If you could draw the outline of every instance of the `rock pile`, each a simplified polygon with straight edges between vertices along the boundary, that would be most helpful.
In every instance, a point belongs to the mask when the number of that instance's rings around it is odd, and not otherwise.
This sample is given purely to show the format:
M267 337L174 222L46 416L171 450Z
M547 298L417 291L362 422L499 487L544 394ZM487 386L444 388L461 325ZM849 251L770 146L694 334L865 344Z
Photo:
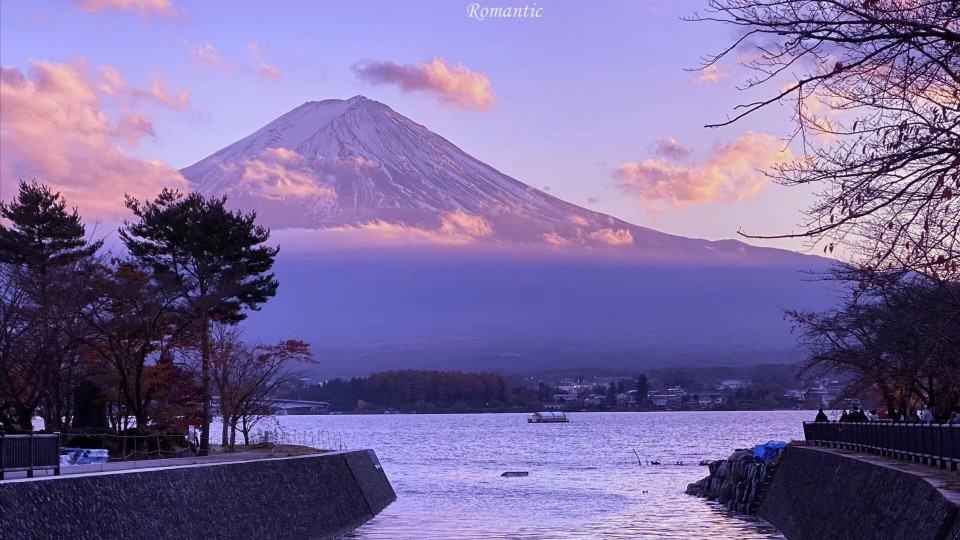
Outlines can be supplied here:
M758 507L762 496L771 479L774 470L779 459L779 454L774 458L767 461L754 457L752 450L737 450L728 459L714 461L709 464L710 475L701 480L688 485L686 493L720 503L732 512L745 515L753 515Z

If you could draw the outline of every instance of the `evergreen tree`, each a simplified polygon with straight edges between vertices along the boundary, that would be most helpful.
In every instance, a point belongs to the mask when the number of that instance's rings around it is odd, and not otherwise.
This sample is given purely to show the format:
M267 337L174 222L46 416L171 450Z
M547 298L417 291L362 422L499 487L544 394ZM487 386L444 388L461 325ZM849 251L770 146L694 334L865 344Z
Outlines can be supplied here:
M640 374L636 380L636 384L637 396L636 398L638 403L642 403L647 397L649 392L649 384L646 374Z
M269 237L269 229L255 224L256 213L234 213L226 208L226 198L206 198L197 192L186 195L166 189L153 201L142 202L128 196L126 205L140 221L134 223L125 222L119 233L131 255L156 274L174 274L187 292L184 307L185 316L195 321L195 334L199 342L203 404L200 454L208 454L211 399L210 346L210 326L213 321L225 324L236 324L245 318L244 309L258 310L260 305L276 294L278 283L271 272L278 249L264 245Z
M72 333L69 327L76 323L71 316L76 298L73 292L81 264L91 258L102 245L101 241L91 242L86 239L86 231L75 208L68 212L64 198L42 183L20 181L17 197L9 203L0 202L0 219L8 221L9 225L0 220L0 275L4 318L17 321L18 329L15 333L4 330L0 350L0 420L7 424L15 423L22 429L30 429L33 415L40 409L48 429L60 429L63 419L68 413L68 402L73 389L69 387L78 358L77 344L69 337Z

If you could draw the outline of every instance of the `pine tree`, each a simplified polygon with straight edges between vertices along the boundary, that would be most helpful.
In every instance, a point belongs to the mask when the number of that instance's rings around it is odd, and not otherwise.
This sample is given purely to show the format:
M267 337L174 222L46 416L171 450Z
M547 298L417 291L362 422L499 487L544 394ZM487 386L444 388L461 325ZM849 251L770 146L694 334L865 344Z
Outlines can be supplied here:
M15 423L22 429L30 429L33 416L40 407L48 429L60 429L71 390L67 387L77 356L77 346L69 336L68 326L72 324L73 285L76 281L79 265L93 256L102 245L101 241L91 242L86 239L86 230L75 208L68 212L64 198L42 183L20 181L17 197L9 203L0 202L0 219L8 220L9 226L0 221L0 274L4 319L15 317L19 327L16 333L5 331L0 339L0 408L0 418L11 424L8 411L12 410Z
M183 315L193 320L201 354L201 386L203 390L203 403L200 454L208 454L211 401L210 344L210 326L213 321L226 324L237 324L246 317L244 309L258 310L260 305L275 295L279 284L271 271L278 248L263 245L269 238L269 229L255 224L256 213L232 212L226 208L226 197L208 199L198 193L183 194L166 189L153 201L142 202L128 196L126 205L140 221L125 222L119 233L131 255L154 273L174 275L187 292Z
M636 382L637 398L638 402L644 399L647 397L649 390L649 383L647 377L645 373L638 375Z

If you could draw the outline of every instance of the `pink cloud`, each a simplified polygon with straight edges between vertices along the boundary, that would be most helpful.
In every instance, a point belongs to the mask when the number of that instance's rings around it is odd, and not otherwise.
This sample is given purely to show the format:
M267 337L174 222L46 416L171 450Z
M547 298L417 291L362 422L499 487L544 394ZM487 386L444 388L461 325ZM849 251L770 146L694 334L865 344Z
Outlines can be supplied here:
M727 76L727 72L722 71L717 65L713 64L703 68L700 72L700 76L695 79L696 84L713 84L718 82Z
M430 61L415 65L410 64L402 65L387 61L364 61L354 65L353 69L359 78L371 84L392 84L398 86L402 92L424 92L437 96L443 103L460 108L482 110L488 109L494 104L496 99L491 89L490 80L486 75L474 72L461 65L449 65L441 58L435 58Z
M638 197L644 204L653 205L663 202L677 206L696 204L737 202L756 195L770 182L762 170L792 160L792 155L781 140L769 134L746 132L734 142L716 149L706 161L690 165L679 163L674 159L660 157L625 164L618 168L614 175L618 182L618 187L626 193Z
M440 229L440 233L448 237L457 237L462 236L472 238L479 238L489 236L493 233L493 228L491 224L481 217L468 214L460 209L456 209L442 217L442 221Z
M555 232L551 232L549 233L543 233L540 237L543 241L549 245L554 246L565 246L571 244L570 240L567 239Z
M570 221L575 225L581 227L585 227L589 225L588 220L582 216L575 214L571 216Z
M138 144L141 139L147 136L154 137L156 136L153 124L141 115L134 113L124 113L117 125L116 133L130 144L134 145Z
M152 100L156 103L169 108L177 110L186 110L190 108L189 97L189 91L181 88L175 89L171 87L163 81L162 76L156 75L147 90L134 90L135 95L142 96Z
M17 68L0 68L0 154L0 183L12 187L20 179L36 179L61 191L69 204L78 206L86 217L114 217L123 213L123 197L125 193L140 197L154 196L163 187L186 189L186 182L177 171L157 160L146 161L128 156L121 143L134 144L155 132L152 123L141 115L128 111L115 120L104 111L102 99L111 97L109 85L103 88L87 76L89 70L81 63L69 64L34 62L26 74Z
M318 182L313 170L297 152L284 148L270 148L245 163L241 176L241 183L252 194L269 199L282 199L288 197L336 197L335 190L331 187Z
M98 67L99 77L94 86L93 90L109 97L129 101L145 100L157 105L175 110L187 110L191 109L189 90L172 87L164 81L161 75L156 75L148 87L139 87L129 83L115 67L106 65ZM80 69L86 72L86 66L79 62Z
M182 18L186 15L184 11L173 6L172 0L74 0L85 12L95 12L107 10L112 10L128 12L133 12L144 18L154 15L158 15L171 18Z
M200 43L189 47L192 56L198 63L206 65L219 70L228 72L232 70L232 66L222 58L220 51L210 43Z
M277 67L268 63L264 59L263 54L260 46L257 43L251 42L247 46L253 57L254 63L254 71L257 76L273 80L279 79L281 75L281 70Z
M622 229L604 228L592 230L585 230L578 226L566 236L553 232L541 234L540 239L549 246L560 247L574 244L592 247L603 246L621 246L634 244L634 237L628 229ZM577 226L582 223L574 221ZM583 225L588 224L584 219Z
M605 228L588 233L587 238L593 241L608 245L630 245L634 243L634 239L631 232L626 229L619 229L615 230L611 228Z
M351 245L364 244L420 244L465 245L473 243L478 240L492 235L494 231L492 225L481 217L468 214L459 209L442 216L440 226L434 229L430 229L408 225L403 223L394 223L379 220L358 225L332 228L323 230L322 233L338 233L339 238L333 239L336 244L344 241L344 236L348 237Z
M339 165L357 170L366 169L370 169L378 167L378 164L366 157L359 155L351 155L349 156L341 157L337 160Z

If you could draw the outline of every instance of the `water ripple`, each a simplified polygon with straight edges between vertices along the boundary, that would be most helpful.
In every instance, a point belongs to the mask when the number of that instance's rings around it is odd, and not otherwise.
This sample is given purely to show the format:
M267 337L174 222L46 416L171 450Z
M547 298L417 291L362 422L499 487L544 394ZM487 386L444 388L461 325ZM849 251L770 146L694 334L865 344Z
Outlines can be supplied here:
M529 425L523 415L425 415L280 417L283 429L332 431L340 434L354 448L374 448L398 495L398 501L346 538L359 540L550 539L702 538L759 539L783 538L765 523L730 517L722 507L683 494L686 485L708 474L705 467L698 466L699 460L725 458L733 450L772 440L802 438L802 421L810 417L810 412L777 412L573 413L569 425ZM530 472L528 477L502 478L500 473L510 470ZM638 465L635 450L642 460L660 460L662 466Z

